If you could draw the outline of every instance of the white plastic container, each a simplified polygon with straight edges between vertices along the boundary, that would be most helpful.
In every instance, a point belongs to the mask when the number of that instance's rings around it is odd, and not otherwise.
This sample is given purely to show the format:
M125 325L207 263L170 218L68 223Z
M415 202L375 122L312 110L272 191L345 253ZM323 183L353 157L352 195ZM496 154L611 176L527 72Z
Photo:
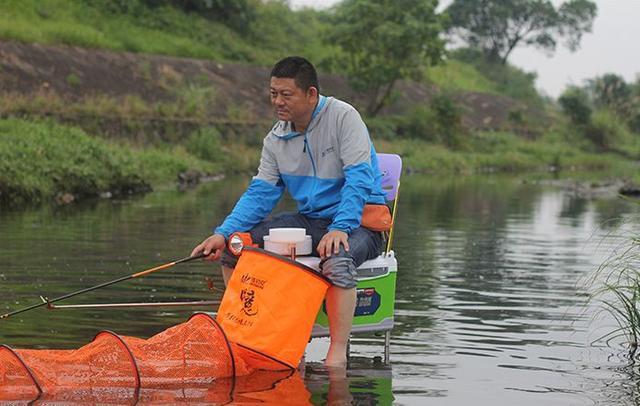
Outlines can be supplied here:
M295 243L300 242L305 240L306 234L306 230L303 228L274 228L269 230L269 239L271 242L282 243Z
M302 228L277 228L269 230L269 235L264 236L264 246L265 250L281 255L287 256L291 255L291 248L295 245L295 255L307 255L311 253L312 249L312 240L311 236L306 235L306 230Z

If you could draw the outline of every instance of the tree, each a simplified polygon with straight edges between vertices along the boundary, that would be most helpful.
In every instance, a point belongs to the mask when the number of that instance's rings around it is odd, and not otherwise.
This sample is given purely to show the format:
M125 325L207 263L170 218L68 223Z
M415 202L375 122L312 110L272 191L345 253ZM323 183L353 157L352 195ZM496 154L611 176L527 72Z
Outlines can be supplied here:
M587 81L587 89L591 92L596 107L608 109L625 121L633 132L640 133L640 78L636 80L636 84L626 82L624 78L619 75L611 73L608 73Z
M558 101L564 112L574 124L584 126L588 125L591 120L592 109L590 105L589 95L582 89L578 87L572 86L567 88L559 98Z
M588 81L588 86L593 94L594 100L598 107L606 107L611 109L617 113L624 115L629 109L633 89L625 82L624 78L619 75L611 73L607 73L602 76L592 79Z
M251 23L256 19L256 8L259 2L255 0L164 0L169 4L176 8L180 9L200 15L211 20L222 22L228 26L239 31L250 31ZM151 3L161 3L161 0L145 0Z
M357 90L367 92L371 95L366 111L371 116L375 116L387 103L398 80L415 77L421 73L423 67L440 62L444 49L444 42L438 37L442 29L441 17L435 14L436 0L346 0L333 10L333 26L328 40L342 48L335 62L345 70L352 86Z
M488 60L505 64L512 51L518 46L533 46L551 52L555 51L558 39L564 39L567 47L572 51L576 50L584 33L591 32L593 21L597 13L597 6L591 0L571 0L556 8L550 0L456 0L445 10L450 22L449 31L473 47L481 49Z
M144 14L145 9L151 9L170 6L188 13L193 13L213 21L217 21L223 23L233 29L243 32L249 31L257 15L257 8L259 4L259 0L81 0L89 4L100 7L113 13L126 14L137 16Z

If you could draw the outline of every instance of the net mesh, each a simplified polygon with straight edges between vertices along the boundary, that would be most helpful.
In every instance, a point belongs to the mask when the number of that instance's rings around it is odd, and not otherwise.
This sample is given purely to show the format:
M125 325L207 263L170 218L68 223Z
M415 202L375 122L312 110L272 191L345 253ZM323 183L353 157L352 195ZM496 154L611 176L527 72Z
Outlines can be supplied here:
M73 401L77 398L90 402L127 403L127 399L139 398L146 393L151 401L174 402L195 400L215 403L224 402L224 396L231 396L236 376L248 375L258 369L282 369L282 365L243 348L231 344L216 321L206 314L196 314L186 322L170 328L148 339L120 336L108 331L99 333L92 342L76 350L35 350L27 349L13 350L7 346L0 347L0 401L10 399L30 399L43 393L58 400ZM149 392L144 389L161 389Z
M76 350L14 350L6 346L0 346L0 404L5 400L53 399L57 401L124 404L140 401L170 404L188 402L224 403L233 399L233 393L244 394L236 385L241 381L249 388L258 381L236 379L260 371L267 371L266 381L271 381L276 371L291 371L297 365L309 339L314 319L329 283L313 271L293 261L261 250L246 248L226 289L217 315L221 325L208 314L196 314L187 321L146 339L123 336L107 331L100 332L92 342ZM303 385L288 378L279 387L277 402L291 401L294 405L307 396ZM259 395L254 401L266 401Z

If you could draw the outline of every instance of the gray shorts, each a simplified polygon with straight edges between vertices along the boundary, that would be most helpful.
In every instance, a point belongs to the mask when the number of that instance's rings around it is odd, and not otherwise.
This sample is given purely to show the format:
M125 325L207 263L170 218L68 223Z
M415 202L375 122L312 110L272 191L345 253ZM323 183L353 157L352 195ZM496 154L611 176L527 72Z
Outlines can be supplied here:
M380 253L382 248L382 234L365 228L359 227L351 232L348 239L350 249L347 253L341 245L339 253L321 261L320 268L323 275L330 279L335 286L347 289L354 288L356 284L356 268L367 260L377 257ZM305 228L308 235L312 237L313 254L318 255L316 250L318 244L324 235L328 232L328 228L332 221L328 219L313 219L298 213L283 213L270 218L266 219L250 231L254 243L258 244L261 249L264 245L263 237L269 234L269 229L286 227ZM229 268L235 268L238 258L225 249L221 257L222 265Z

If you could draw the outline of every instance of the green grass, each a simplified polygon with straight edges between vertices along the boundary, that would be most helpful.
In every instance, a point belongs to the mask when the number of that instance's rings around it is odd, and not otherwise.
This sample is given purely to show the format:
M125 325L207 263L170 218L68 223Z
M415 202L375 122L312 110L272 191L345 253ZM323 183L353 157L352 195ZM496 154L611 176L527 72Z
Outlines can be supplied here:
M640 236L636 234L622 236L612 234L609 239L614 238L618 241L609 256L599 267L588 282L591 289L590 300L599 302L604 310L610 313L619 326L597 340L609 341L621 339L628 345L630 358L634 359L637 350L640 337Z
M115 144L90 136L78 128L56 124L51 121L28 121L17 119L2 119L0 123L0 204L15 204L50 201L63 193L70 193L77 197L96 196L104 192L120 194L146 190L151 185L155 186L175 182L179 173L190 171L206 174L215 174L227 171L240 172L254 171L259 162L259 145L251 146L241 142L223 141L218 131L212 128L204 128L187 137L183 144L136 148L126 142ZM405 168L413 172L453 174L464 173L545 171L553 167L562 171L596 170L605 171L613 176L624 177L638 172L633 163L615 154L590 153L579 150L554 133L538 141L527 141L511 133L485 132L467 136L460 149L452 150L442 145L418 139L400 138L392 139L374 139L378 151L402 154Z
M324 58L331 46L322 44L319 34L320 26L317 12L310 10L294 12L286 4L278 2L256 3L257 16L254 22L243 30L236 31L221 22L213 21L192 13L188 14L171 7L159 7L152 9L137 5L135 11L126 14L109 11L108 2L71 0L5 0L0 3L0 38L30 43L73 45L81 47L226 61L235 61L269 65L286 54L302 54L315 55L320 59ZM297 41L283 41L294 33Z
M451 61L456 61L460 63L468 65L474 68L475 72L465 67L465 72L473 78L476 74L483 78L491 84L489 93L497 93L511 97L515 99L523 101L530 105L539 108L544 108L544 101L535 88L535 80L536 74L533 72L526 72L519 68L508 64L504 65L487 61L480 51L468 48L459 48L452 51L450 55ZM455 80L464 80L460 74L455 76ZM477 81L477 79L473 79L472 82Z
M223 58L222 52L204 39L200 40L190 37L184 29L190 25L204 29L205 20L190 17L170 9L161 10L157 15L159 21L172 21L167 30L160 28L156 29L141 21L151 20L151 16L140 16L137 20L128 16L112 15L79 1L49 0L9 0L0 3L0 37L25 42L33 42L47 44L62 44L93 48L101 48L122 51L156 53L179 56L188 56L204 58ZM231 40L235 43L240 43L227 28L219 24L209 27L211 36L223 40Z
M6 116L11 115L22 115L26 114L45 115L51 114L65 116L81 115L104 116L115 116L125 118L144 118L191 119L204 122L212 119L211 112L215 103L216 92L212 86L198 86L186 84L177 86L171 90L175 93L175 100L151 103L134 94L125 95L121 97L115 97L104 94L97 94L87 95L76 101L67 101L53 92L40 92L26 95L18 93L6 92L0 100L0 113ZM241 115L229 116L230 120L239 119L256 120L248 114Z
M398 138L391 140L379 139L375 140L376 150L403 155L404 166L412 171L427 173L468 173L543 171L551 170L566 171L588 171L592 170L607 171L614 176L627 177L635 171L632 161L621 159L619 155L584 152L569 143L544 139L533 141L523 139L515 134L503 132L481 132L467 135L461 149L453 150L438 144L416 139L402 139Z
M444 63L440 65L428 68L425 73L426 80L431 83L446 91L467 91L496 94L498 91L496 84L483 75L473 66L464 62L453 59L449 59Z
M61 125L48 121L27 121L15 119L2 119L0 123L0 204L15 204L48 201L64 193L72 193L75 197L96 196L104 192L124 194L148 190L150 185L175 181L179 173L188 170L194 170L204 173L217 173L223 170L221 161L206 161L195 157L179 146L141 150L135 149L127 145L116 145L88 135L79 129Z

